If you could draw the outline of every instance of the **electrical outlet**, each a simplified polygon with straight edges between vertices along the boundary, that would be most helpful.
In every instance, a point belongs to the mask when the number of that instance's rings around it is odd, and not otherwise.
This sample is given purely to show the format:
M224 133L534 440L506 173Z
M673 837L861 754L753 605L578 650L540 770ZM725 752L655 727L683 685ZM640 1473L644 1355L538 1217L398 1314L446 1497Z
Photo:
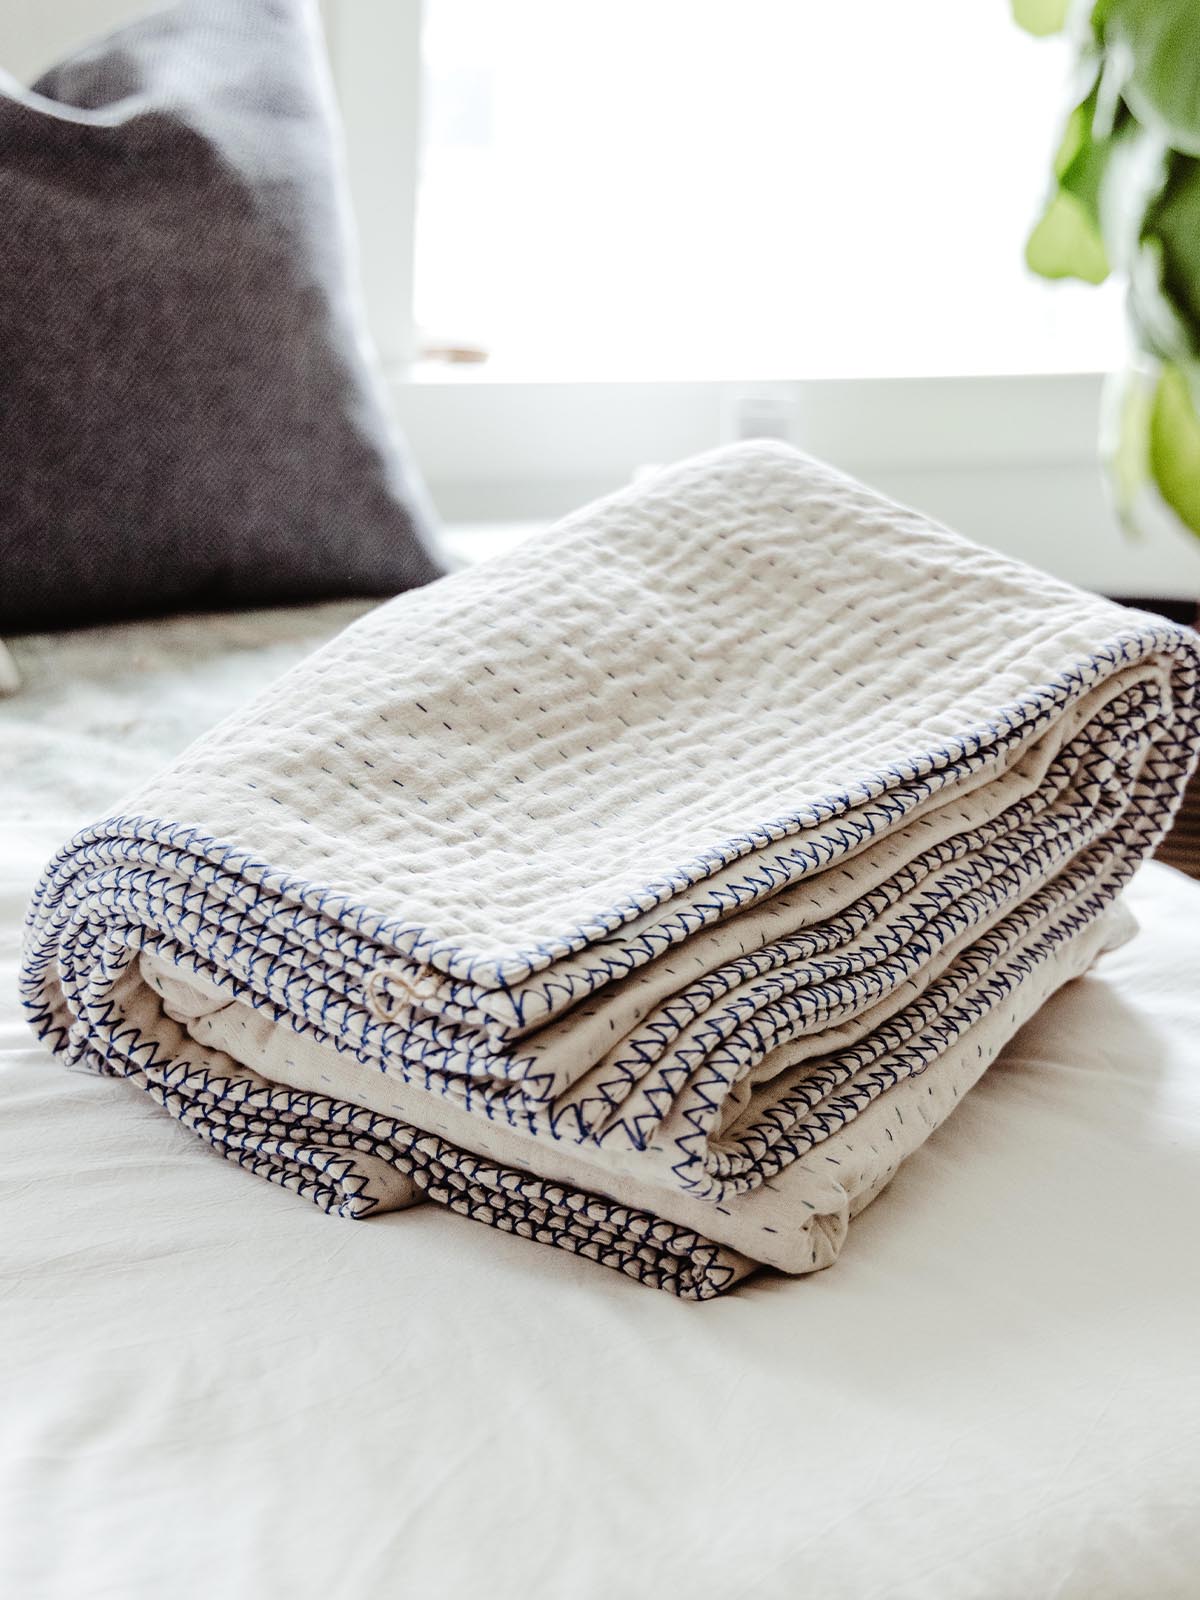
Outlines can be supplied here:
M722 404L722 442L727 443L756 438L778 439L791 443L795 443L796 413L794 402L783 388L731 388L724 393Z

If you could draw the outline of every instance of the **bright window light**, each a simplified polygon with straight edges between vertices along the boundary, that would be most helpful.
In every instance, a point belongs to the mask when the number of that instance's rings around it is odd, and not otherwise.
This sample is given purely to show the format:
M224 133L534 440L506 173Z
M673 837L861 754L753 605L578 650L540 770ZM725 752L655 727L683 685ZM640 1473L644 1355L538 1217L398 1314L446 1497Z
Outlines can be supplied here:
M1033 41L1014 25L1006 0L861 0L839 5L790 0L426 0L426 133L417 211L416 317L428 347L485 349L496 375L537 378L894 376L1103 370L1121 361L1124 334L1118 289L1040 283L1023 266L1022 245L1044 195L1048 162L1064 110L1066 57L1058 41Z

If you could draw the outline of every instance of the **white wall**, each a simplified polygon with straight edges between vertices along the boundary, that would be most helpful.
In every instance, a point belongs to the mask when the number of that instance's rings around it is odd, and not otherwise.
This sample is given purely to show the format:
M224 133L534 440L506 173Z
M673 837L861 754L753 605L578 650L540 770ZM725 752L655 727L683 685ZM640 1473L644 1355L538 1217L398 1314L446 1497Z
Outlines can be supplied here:
M834 380L756 387L761 394L773 388L790 400L792 442L976 539L1074 581L1115 595L1193 599L1200 594L1200 541L1159 516L1136 541L1120 531L1109 505L1095 447L1101 380L1093 375L889 380L874 383ZM728 440L728 401L734 384L572 384L502 383L483 379L395 384L396 410L444 518L456 522L549 520L628 481L639 465L668 462Z
M155 8L151 0L4 0L0 7L0 66L20 82L28 84L54 62L80 44Z
M138 17L160 8L169 0L0 0L0 67L22 83L29 84L49 66L76 47ZM321 0L320 8L328 35L339 0Z

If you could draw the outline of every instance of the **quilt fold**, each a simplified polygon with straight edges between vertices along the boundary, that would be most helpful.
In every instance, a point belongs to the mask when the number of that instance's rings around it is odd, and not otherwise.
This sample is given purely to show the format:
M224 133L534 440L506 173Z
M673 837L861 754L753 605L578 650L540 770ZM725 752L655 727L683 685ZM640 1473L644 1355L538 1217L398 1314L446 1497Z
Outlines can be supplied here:
M952 534L788 447L764 441L699 456L580 511L538 541L379 607L200 740L126 805L73 839L50 864L30 908L22 980L32 1026L66 1060L128 1078L229 1159L340 1214L358 1217L427 1200L699 1300L724 1291L760 1264L799 1274L833 1262L853 1216L874 1198L1044 1000L1132 930L1119 891L1167 830L1200 745L1200 639L1188 629L1095 598Z

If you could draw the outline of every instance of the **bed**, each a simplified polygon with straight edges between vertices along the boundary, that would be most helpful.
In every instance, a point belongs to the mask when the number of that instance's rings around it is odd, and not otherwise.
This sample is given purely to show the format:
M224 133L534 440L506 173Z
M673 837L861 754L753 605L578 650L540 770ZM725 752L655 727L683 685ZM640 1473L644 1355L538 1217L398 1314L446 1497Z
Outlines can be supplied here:
M42 864L67 835L139 782L210 723L366 609L342 602L23 637L12 645L23 688L0 705L4 758L1 1190L5 1323L0 1590L21 1597L470 1595L939 1597L1187 1597L1200 1586L1200 1283L1192 1265L1200 1192L1200 1083L1193 1064L1199 1023L1200 885L1154 862L1139 872L1129 896L1142 931L1050 1001L858 1223L836 1270L795 1280L760 1272L723 1300L697 1306L430 1206L350 1224L231 1168L122 1082L59 1070L30 1036L13 998L20 917Z

